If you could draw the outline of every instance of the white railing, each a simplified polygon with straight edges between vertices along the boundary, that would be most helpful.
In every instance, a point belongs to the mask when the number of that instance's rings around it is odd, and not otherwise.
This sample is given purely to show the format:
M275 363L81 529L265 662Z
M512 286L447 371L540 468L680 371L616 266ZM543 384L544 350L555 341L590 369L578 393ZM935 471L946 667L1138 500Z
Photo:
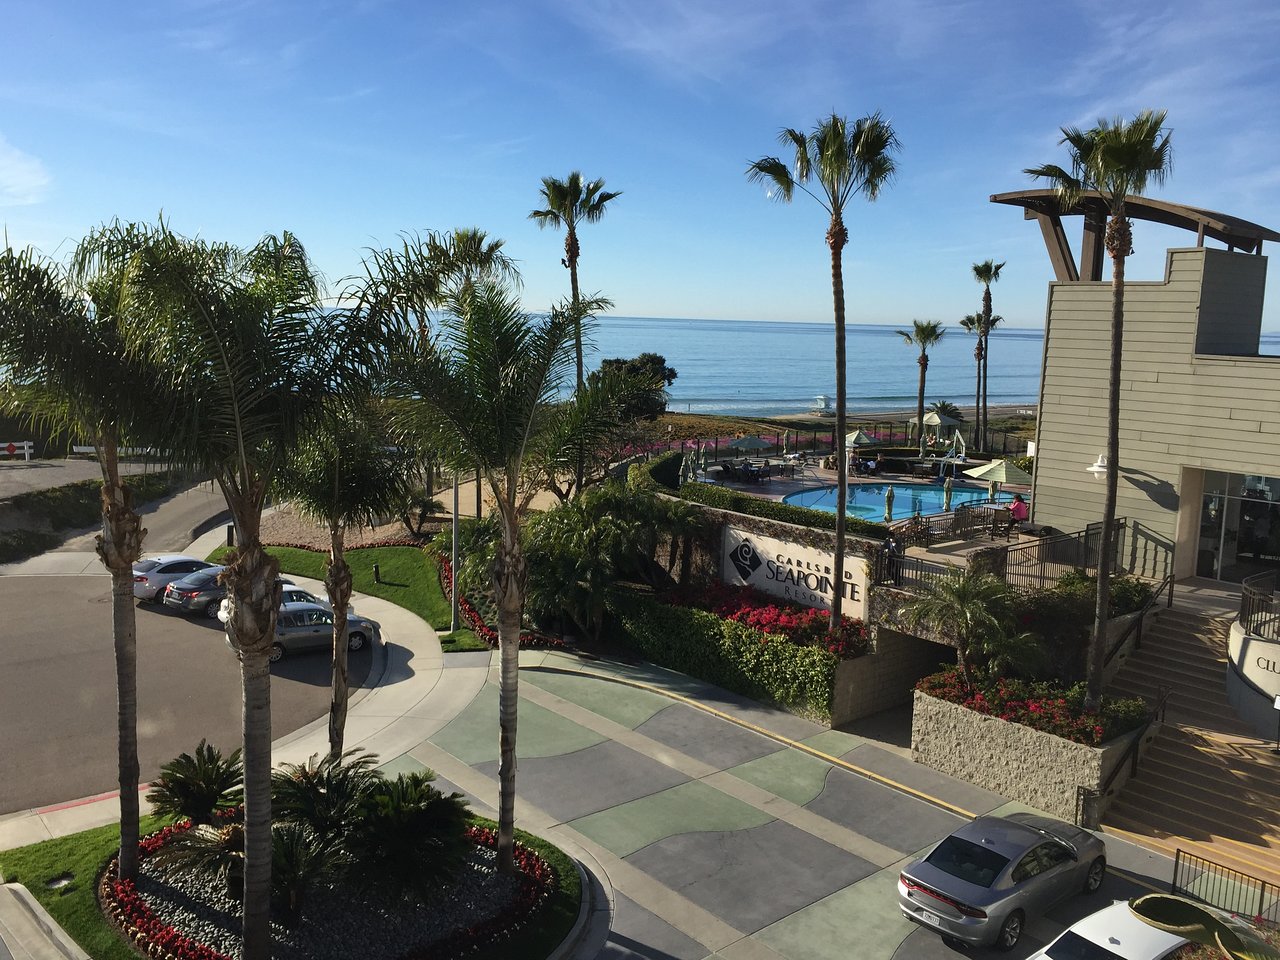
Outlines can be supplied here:
M23 455L25 461L30 461L34 451L34 443L28 440L26 441L0 441L0 455L6 455L11 457L15 457L19 454Z

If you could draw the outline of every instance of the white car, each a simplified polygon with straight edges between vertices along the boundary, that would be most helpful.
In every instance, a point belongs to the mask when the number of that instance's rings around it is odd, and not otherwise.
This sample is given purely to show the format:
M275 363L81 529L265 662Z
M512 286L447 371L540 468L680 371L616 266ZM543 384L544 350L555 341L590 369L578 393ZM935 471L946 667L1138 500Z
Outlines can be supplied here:
M162 554L141 559L133 564L133 593L136 599L160 603L167 585L198 571L211 567L215 564L189 556L177 554Z
M1163 960L1172 956L1190 941L1144 923L1132 913L1126 901L1116 901L1111 905L1093 913L1074 924L1028 960Z

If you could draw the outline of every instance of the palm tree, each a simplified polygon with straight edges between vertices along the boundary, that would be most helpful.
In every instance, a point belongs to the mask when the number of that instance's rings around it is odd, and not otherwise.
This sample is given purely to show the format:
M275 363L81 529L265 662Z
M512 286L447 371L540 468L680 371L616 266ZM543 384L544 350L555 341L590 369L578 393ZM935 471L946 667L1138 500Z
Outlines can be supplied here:
M585 182L580 171L572 171L564 181L551 177L543 177L540 193L544 206L529 213L528 217L536 222L540 228L564 228L566 232L562 265L570 271L572 308L577 312L580 302L580 290L577 270L580 252L577 230L579 223L596 223L603 217L606 205L622 193L605 191L603 178ZM574 345L576 361L576 385L580 390L584 383L584 358L581 320L574 325Z
M320 311L320 282L301 245L291 233L267 237L251 250L181 238L163 226L158 237L144 248L134 269L131 296L139 311L125 328L130 345L159 361L168 360L169 389L175 400L159 413L173 460L208 471L224 494L235 528L237 547L226 557L227 635L241 661L245 817L242 957L246 960L265 960L270 954L269 910L272 866L270 670L268 656L280 600L279 562L264 551L259 534L262 509L286 456L311 429L321 410L337 393L358 390L373 362L373 335L352 328L355 315L344 310Z
M1113 531L1116 512L1119 460L1120 392L1123 339L1125 261L1132 251L1132 231L1125 207L1128 196L1141 196L1149 185L1162 185L1172 168L1171 134L1164 129L1167 112L1146 110L1127 123L1121 118L1099 121L1090 131L1063 127L1060 143L1068 146L1071 170L1053 164L1026 169L1027 174L1054 184L1062 210L1073 209L1087 191L1097 191L1107 208L1108 222L1104 243L1112 261L1112 318L1108 396L1106 489L1104 502L1093 635L1090 648L1086 708L1098 710L1102 694L1105 633L1110 601Z
M583 319L569 306L539 319L524 313L509 287L484 278L476 284L463 286L451 302L440 337L425 342L403 327L390 327L387 365L390 383L402 400L397 423L408 436L421 438L442 450L451 467L462 470L476 463L493 499L501 533L489 575L497 604L500 659L498 869L513 873L518 655L527 573L521 533L530 502L538 490L535 463L553 460L564 453L548 447L564 442L563 434L548 429L573 357L573 336ZM576 416L578 431L572 443L597 447L619 428L622 403L595 391L583 391L568 402L584 407Z
M330 757L339 758L342 754L349 691L348 676L347 614L352 590L352 573L345 559L345 531L350 525L374 526L381 517L392 515L409 497L417 467L413 460L393 447L378 426L378 416L367 400L351 405L341 405L327 412L315 429L291 453L278 478L277 491L292 502L300 513L328 526L331 546L326 566L325 586L333 611L332 679L329 729Z
M125 440L145 446L149 441L142 432L150 424L158 376L153 364L127 350L118 328L122 289L130 255L146 238L147 228L115 223L91 232L77 247L67 270L30 251L0 253L0 385L0 410L25 417L57 434L90 439L97 448L102 477L102 530L95 547L112 580L112 621L117 693L117 739L121 838L117 874L122 881L136 878L139 825L136 632L132 565L141 555L145 533L118 468L118 450Z
M945 331L940 321L927 321L913 320L912 330L901 330L895 331L907 344L918 348L920 352L917 361L919 368L917 411L917 425L920 453L923 457L925 446L925 434L924 429L926 376L929 361L928 350L938 344L945 335Z
M931 584L927 592L913 597L903 609L904 622L912 629L928 626L956 647L958 665L964 682L971 687L974 671L973 652L985 646L984 637L1004 633L1008 624L1009 587L994 575L953 568L947 576Z
M992 259L971 265L976 282L982 283L984 289L982 303L980 334L982 342L982 402L980 421L980 436L984 439L989 428L987 398L987 369L989 357L989 333L993 326L991 284L998 281L1004 262L996 264Z
M981 449L982 399L984 346L982 335L982 314L967 314L960 322L960 326L965 332L975 334L976 338L974 356L976 369L975 380L975 415L973 437L975 448Z
M843 437L847 434L846 381L845 303L841 253L848 240L848 231L843 218L846 205L855 194L861 194L869 201L875 201L897 172L894 155L900 146L890 123L877 113L858 119L851 127L845 118L833 114L820 120L810 135L790 128L780 131L779 142L795 151L793 169L776 157L764 157L748 165L748 181L765 183L772 188L771 195L782 202L790 202L797 187L817 201L830 216L826 239L830 251L835 329L836 403L835 437ZM839 624L843 604L844 558L847 488L847 457L837 456L837 512L833 581L835 585L831 622ZM809 190L809 182L814 180L816 189Z

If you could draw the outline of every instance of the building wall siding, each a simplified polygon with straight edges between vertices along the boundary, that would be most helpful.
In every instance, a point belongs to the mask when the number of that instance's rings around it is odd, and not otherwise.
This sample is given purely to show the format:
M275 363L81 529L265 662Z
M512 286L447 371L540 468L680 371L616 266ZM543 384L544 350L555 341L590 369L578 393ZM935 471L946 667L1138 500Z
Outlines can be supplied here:
M1256 355L1265 281L1266 257L1196 247L1168 251L1166 281L1126 283L1121 400L1121 449L1117 515L1136 520L1149 535L1175 541L1181 468L1190 467L1280 476L1280 358ZM1106 412L1112 285L1108 282L1054 283L1050 288L1033 516L1037 523L1074 531L1100 519L1106 483L1085 470L1106 447ZM1235 356L1199 356L1206 349Z

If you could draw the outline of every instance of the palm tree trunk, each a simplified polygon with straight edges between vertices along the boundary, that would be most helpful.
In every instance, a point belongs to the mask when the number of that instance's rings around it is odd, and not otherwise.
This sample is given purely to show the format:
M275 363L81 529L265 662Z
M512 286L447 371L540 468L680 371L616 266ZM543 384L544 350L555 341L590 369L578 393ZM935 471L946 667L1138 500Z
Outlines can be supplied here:
M344 558L344 529L341 524L330 522L331 544L330 558L325 583L334 616L331 698L329 726L330 757L337 761L343 752L345 725L349 698L347 632L348 610L352 588L352 573Z
M1108 420L1106 488L1103 511L1103 524L1100 537L1093 636L1090 647L1085 709L1093 713L1099 709L1102 695L1107 622L1109 618L1114 524L1116 515L1119 459L1120 399L1123 331L1125 259L1130 246L1128 224L1124 217L1113 217L1108 229L1108 247L1112 252L1113 270L1111 347L1108 390Z
M845 302L842 269L842 250L849 235L838 213L833 215L827 236L827 241L831 251L831 263L835 332L836 398L835 450L837 466L837 492L832 612L831 623L835 629L841 622L843 607L844 577L844 557L846 530L846 507L848 480L844 440L847 430L846 391L846 351Z
M992 313L992 300L989 282L984 287L982 309L982 324L981 333L983 344L983 387L982 410L982 441L980 446L985 446L987 442L987 433L989 429L988 389L987 374L987 357L989 353L989 336Z
M244 871L242 949L242 960L268 960L271 956L270 919L271 861L272 846L270 777L271 771L271 737L270 670L266 650L243 651L241 665L243 697L242 717L244 782Z
M96 439L103 477L102 500L102 533L97 539L96 551L112 578L113 643L116 670L118 775L120 812L120 844L117 876L122 880L135 880L137 873L140 805L139 796L139 766L137 736L137 680L136 625L132 564L141 556L141 545L146 533L132 507L132 496L119 477L117 446L114 438L99 435Z
M922 350L917 362L919 367L917 414L917 424L920 456L923 457L925 452L924 413L926 378L928 359L927 353Z
M519 643L525 573L525 561L519 543L519 532L513 509L503 511L503 540L494 563L493 581L497 603L500 663L499 719L500 747L499 771L498 870L509 875L517 871L514 861L514 815L516 791L516 739L517 735Z

